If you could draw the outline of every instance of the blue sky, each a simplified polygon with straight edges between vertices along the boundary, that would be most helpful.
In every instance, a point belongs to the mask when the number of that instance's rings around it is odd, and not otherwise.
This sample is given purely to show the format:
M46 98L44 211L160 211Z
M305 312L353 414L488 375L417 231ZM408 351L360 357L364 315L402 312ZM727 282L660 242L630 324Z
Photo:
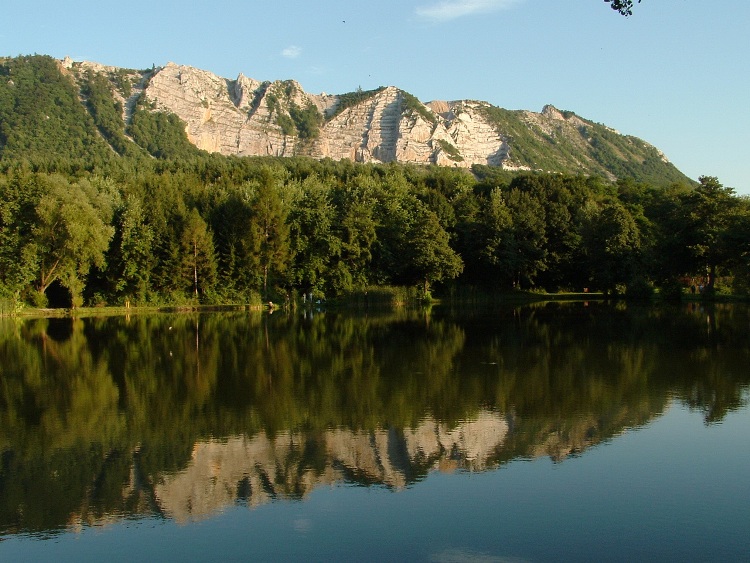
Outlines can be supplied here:
M643 0L628 19L617 14L601 0L383 0L371 3L335 0L268 0L264 1L218 0L200 3L168 0L90 1L11 0L2 8L3 24L0 28L0 55L44 54L131 68L148 68L172 62L198 67L230 79L241 73L259 80L296 79L308 93L340 93L394 84L424 100L482 99L500 107L538 111L548 103L653 143L687 176L712 175L741 194L750 194L750 2L743 0Z

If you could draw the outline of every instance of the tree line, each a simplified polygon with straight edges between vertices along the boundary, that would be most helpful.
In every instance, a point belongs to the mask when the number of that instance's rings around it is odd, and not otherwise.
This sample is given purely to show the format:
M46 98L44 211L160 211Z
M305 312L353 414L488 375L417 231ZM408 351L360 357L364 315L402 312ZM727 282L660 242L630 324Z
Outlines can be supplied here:
M22 165L6 166L0 175L0 290L6 306L46 305L50 296L62 295L67 305L221 303L247 303L305 298L333 298L380 287L410 287L411 295L428 296L433 289L503 291L515 289L647 293L657 288L669 293L693 285L707 293L719 291L745 292L750 281L750 202L712 177L702 177L697 186L676 184L662 188L625 179L612 183L596 177L534 173L511 174L498 168L475 166L472 171L396 164L368 165L303 158L280 159L201 156L176 160L121 159L105 169L56 171Z

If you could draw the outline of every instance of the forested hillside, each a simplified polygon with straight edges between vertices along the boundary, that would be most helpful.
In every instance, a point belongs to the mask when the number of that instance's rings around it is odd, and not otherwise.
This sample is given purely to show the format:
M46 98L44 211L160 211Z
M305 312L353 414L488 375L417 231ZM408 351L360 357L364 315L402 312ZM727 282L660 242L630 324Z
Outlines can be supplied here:
M712 177L702 178L697 187L688 182L665 185L624 177L614 182L597 176L506 171L496 167L474 166L472 170L397 164L366 164L310 158L227 157L196 150L175 117L137 106L126 129L114 117L122 111L95 75L79 91L46 56L6 60L0 67L0 294L5 312L24 305L88 305L282 302L305 295L316 299L384 294L399 299L423 297L436 290L440 295L515 290L599 290L645 296L656 288L674 296L681 286L704 285L705 292L745 292L750 281L750 203Z

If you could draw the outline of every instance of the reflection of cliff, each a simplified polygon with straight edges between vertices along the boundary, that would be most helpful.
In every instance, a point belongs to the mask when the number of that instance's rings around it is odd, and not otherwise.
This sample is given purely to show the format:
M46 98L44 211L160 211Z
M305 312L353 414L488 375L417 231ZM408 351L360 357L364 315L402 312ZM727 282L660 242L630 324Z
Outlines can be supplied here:
M220 440L206 440L195 443L190 460L183 470L160 475L153 491L162 514L181 522L202 518L234 504L257 506L274 500L302 498L318 486L346 482L385 486L399 490L423 478L431 471L482 471L493 469L512 459L546 457L558 462L610 438L626 429L646 423L654 417L653 406L644 404L641 412L623 407L606 416L579 416L569 420L551 419L520 420L488 410L482 410L472 419L451 427L428 416L414 428L365 431L339 428L312 435L285 431L272 437L263 432L253 437L236 436Z
M433 419L425 419L414 429L398 430L354 431L342 428L329 430L315 437L286 432L272 437L262 433L251 438L239 436L221 440L202 441L195 444L189 464L184 470L161 476L155 486L155 496L163 513L179 521L184 521L208 515L238 502L254 506L276 499L300 498L318 486L353 480L364 483L380 484L400 489L430 470L464 468L474 470L482 470L493 464L494 455L502 445L509 427L505 417L489 411L482 411L477 418L451 428ZM305 464L305 452L320 454L318 467Z

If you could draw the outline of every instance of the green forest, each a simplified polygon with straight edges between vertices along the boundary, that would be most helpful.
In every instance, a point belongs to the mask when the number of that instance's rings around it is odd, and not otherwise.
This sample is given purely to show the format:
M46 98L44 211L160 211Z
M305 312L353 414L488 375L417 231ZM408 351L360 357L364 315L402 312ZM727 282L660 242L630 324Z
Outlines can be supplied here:
M646 298L656 291L674 298L685 292L746 294L750 281L750 202L708 175L697 183L635 179L623 173L619 180L566 173L514 173L484 165L464 169L396 164L367 164L306 158L230 157L202 152L190 144L176 116L151 111L142 101L126 126L109 87L129 91L131 85L122 74L88 76L81 88L62 74L53 58L36 56L0 60L0 307L7 313L27 306L46 307L286 303L304 299L378 298L399 300L519 291L599 291Z

